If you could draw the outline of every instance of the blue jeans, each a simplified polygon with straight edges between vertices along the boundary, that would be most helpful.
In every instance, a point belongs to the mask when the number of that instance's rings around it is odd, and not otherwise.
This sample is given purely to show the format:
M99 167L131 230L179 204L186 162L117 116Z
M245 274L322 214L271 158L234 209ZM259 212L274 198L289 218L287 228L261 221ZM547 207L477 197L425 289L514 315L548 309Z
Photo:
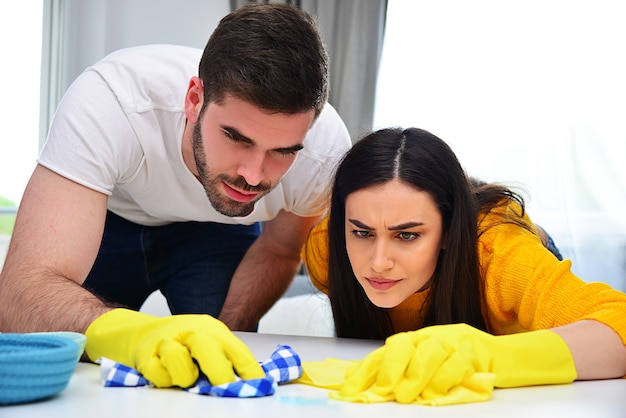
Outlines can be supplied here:
M546 244L546 248L555 255L558 260L562 261L563 257L551 236L546 232L546 237L547 241Z
M158 289L164 294L172 314L191 313L206 313L218 318L222 308L233 274L247 250L260 234L260 225L234 225L206 222L183 222L154 227L138 225L108 211L101 247L95 262L83 286L107 302L138 310L150 294Z

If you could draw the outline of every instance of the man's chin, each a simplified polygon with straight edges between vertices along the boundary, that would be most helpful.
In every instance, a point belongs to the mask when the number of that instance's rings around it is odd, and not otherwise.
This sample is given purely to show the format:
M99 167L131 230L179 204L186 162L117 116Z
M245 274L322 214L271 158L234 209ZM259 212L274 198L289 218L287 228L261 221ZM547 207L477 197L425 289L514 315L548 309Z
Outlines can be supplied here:
M207 192L207 196L211 204L216 211L225 216L232 217L243 217L248 215L253 212L256 204L261 198L267 195L270 191L265 191L259 193L253 200L245 202L241 202L233 199L226 194L212 193Z
M254 203L248 203L244 205L225 204L221 203L217 205L212 202L212 205L216 211L225 216L232 217L243 217L249 215L254 209Z

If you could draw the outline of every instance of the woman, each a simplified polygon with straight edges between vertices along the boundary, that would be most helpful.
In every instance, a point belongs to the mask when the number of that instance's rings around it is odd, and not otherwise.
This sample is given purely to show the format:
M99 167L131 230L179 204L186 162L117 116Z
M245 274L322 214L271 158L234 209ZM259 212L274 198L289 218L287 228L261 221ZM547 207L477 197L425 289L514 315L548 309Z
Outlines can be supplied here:
M464 369L452 382L480 372L492 373L495 387L504 387L569 382L573 380L615 378L626 375L626 295L602 283L586 283L570 272L571 261L560 261L543 245L538 231L525 212L522 197L505 187L469 180L451 149L439 138L421 129L383 129L360 139L346 155L336 171L329 218L314 228L304 249L303 258L313 283L330 297L337 336L388 340L349 373L340 393L347 399L365 391L402 402L413 402L424 394L412 377ZM432 360L433 351L455 352L469 362L466 368L445 366L447 359ZM435 341L439 348L425 347Z

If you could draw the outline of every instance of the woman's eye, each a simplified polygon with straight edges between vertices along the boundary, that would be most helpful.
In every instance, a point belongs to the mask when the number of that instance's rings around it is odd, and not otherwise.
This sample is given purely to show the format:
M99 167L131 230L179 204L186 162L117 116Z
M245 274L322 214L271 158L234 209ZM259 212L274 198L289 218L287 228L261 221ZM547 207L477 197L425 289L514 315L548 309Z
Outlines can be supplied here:
M411 232L400 232L398 235L399 238L404 241L409 241L415 239L419 236L419 234Z
M356 238L367 238L371 235L370 234L368 231L362 230L353 230L352 233Z

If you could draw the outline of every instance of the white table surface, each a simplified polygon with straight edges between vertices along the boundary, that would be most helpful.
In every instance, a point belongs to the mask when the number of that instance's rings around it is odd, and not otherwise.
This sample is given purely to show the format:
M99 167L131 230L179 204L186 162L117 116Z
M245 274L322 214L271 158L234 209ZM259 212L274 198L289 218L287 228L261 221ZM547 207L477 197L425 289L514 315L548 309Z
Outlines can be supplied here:
M98 365L79 363L67 389L52 398L34 403L0 407L0 418L42 417L106 417L110 418L133 417L271 417L321 418L342 417L360 418L435 417L480 417L531 418L546 417L569 418L579 417L602 418L626 418L626 379L584 382L562 385L508 389L496 389L488 402L436 407L392 403L374 404L359 404L330 400L326 390L299 384L281 385L273 396L243 399L214 397L187 393L179 389L129 388L106 388L101 385ZM344 339L247 333L237 332L238 336L248 344L259 361L266 360L278 344L289 344L306 361L322 360L330 357L348 359L361 358L377 346L374 342Z

